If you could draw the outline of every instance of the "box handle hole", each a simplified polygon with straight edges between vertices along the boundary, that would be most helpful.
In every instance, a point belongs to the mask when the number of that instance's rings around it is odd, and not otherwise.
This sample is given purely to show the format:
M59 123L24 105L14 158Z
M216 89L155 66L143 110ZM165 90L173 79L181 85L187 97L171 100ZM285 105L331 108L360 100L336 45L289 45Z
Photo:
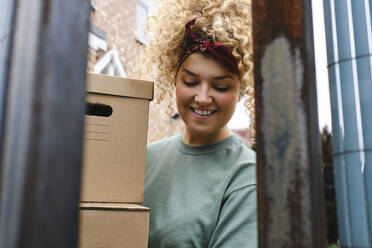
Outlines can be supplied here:
M97 103L89 103L89 101L86 105L86 115L91 115L95 116L108 117L112 115L113 111L112 107L108 105Z

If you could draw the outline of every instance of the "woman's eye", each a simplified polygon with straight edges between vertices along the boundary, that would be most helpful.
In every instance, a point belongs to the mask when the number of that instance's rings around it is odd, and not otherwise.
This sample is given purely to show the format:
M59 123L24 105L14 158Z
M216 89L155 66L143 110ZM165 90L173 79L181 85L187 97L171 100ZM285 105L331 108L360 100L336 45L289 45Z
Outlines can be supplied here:
M214 86L216 87L214 87L215 89L216 90L220 92L224 92L227 91L230 87L229 86L225 87Z
M186 81L184 80L185 85L191 87L197 85L197 82L192 82Z

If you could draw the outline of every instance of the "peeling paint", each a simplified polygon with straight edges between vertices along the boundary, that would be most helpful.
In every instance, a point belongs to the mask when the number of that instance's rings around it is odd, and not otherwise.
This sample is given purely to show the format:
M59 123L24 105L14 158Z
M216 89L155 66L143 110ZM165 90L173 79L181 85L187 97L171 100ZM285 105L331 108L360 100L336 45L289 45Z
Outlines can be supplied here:
M266 47L261 61L262 89L262 103L264 107L262 115L262 126L258 127L264 135L263 139L265 158L266 176L265 183L270 185L268 189L273 190L267 192L270 202L269 215L269 232L273 236L272 243L268 247L279 247L296 244L302 247L311 247L310 197L309 166L306 116L301 96L304 68L298 48L291 48L290 44L285 37L278 37ZM291 237L298 237L293 232L301 232L303 239L295 241ZM269 198L275 195L275 200ZM282 239L287 236L287 241ZM280 240L280 243L273 243Z

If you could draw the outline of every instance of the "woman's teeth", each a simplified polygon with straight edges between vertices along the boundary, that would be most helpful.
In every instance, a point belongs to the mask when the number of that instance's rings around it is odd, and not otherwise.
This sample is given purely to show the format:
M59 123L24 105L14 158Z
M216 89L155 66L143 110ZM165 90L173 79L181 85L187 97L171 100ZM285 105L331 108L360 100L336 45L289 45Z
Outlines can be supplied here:
M203 110L193 109L194 112L200 115L205 116L211 115L211 114L215 112L216 111L210 110Z

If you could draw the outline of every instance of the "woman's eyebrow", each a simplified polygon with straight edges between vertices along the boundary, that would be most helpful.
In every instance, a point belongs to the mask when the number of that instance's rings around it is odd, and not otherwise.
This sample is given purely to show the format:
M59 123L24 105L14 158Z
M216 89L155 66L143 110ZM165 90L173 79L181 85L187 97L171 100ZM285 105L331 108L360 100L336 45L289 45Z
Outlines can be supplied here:
M222 80L227 78L232 79L232 76L228 75L221 75L223 76L217 76L212 78L215 80ZM183 71L190 75L195 77L199 77L199 75L190 71L186 69L183 69Z
M183 71L192 76L197 77L199 76L197 74L190 71L186 69L183 69Z
M213 78L213 79L218 80L222 80L227 78L232 79L232 76L228 75L224 75L222 76L218 76Z

